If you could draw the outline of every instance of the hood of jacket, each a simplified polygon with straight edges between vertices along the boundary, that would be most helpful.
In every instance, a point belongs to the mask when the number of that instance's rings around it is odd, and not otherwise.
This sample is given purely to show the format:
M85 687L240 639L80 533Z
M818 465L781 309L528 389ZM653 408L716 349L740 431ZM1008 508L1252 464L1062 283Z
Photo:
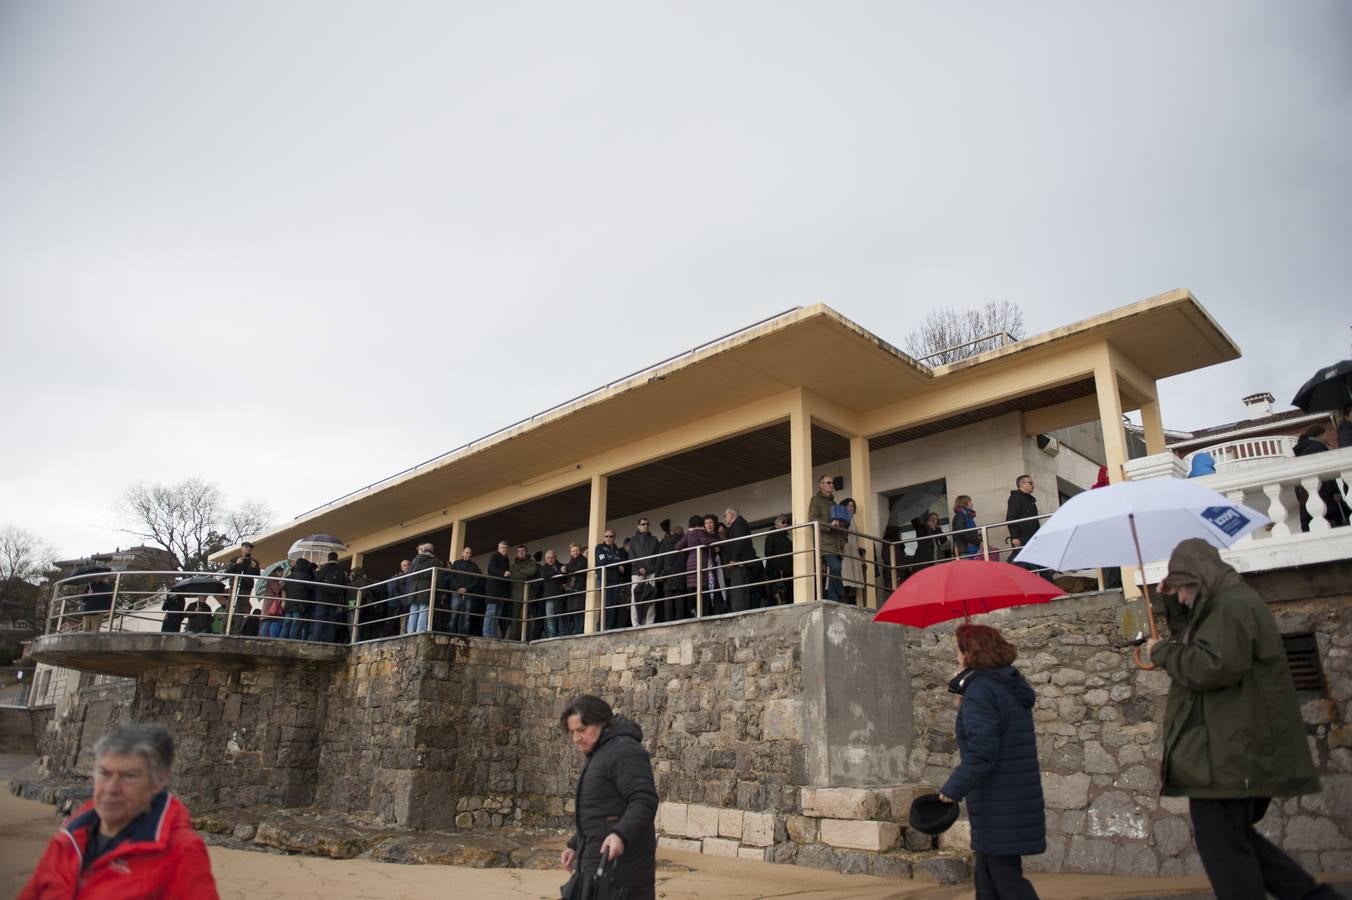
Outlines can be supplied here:
M1032 709L1036 699L1035 691L1018 670L1011 666L983 669L966 669L959 673L950 681L949 691L963 695L975 679L991 679L1006 688L1018 703L1025 708Z
M1222 560L1217 549L1205 540L1192 538L1180 542L1175 548L1169 559L1167 580L1170 585L1193 582L1201 586L1201 598L1211 598L1217 596L1224 589L1242 584L1242 580L1236 571Z
M299 577L308 577L314 574L316 569L313 563L309 560L303 557L297 559L292 567L292 575Z
M1305 436L1301 436L1293 448L1293 454L1296 456L1301 456L1319 452L1328 452L1329 448L1321 439Z
M635 742L642 743L643 733L639 725L626 717L617 715L611 721L602 732L592 753L594 753L610 741L620 737L631 737Z

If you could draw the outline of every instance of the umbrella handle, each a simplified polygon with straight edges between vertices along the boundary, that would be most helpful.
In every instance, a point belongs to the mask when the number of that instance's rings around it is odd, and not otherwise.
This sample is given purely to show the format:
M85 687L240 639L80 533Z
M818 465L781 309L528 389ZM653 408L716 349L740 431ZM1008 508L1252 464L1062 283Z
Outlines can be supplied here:
M1133 513L1129 513L1128 518L1142 579L1142 585L1149 629L1151 640L1159 637L1151 600L1149 585L1145 578L1145 568L1135 521ZM1154 664L1143 660L1141 656L1141 647L1133 647L1133 660L1136 666L1140 669L1149 671L1158 668Z

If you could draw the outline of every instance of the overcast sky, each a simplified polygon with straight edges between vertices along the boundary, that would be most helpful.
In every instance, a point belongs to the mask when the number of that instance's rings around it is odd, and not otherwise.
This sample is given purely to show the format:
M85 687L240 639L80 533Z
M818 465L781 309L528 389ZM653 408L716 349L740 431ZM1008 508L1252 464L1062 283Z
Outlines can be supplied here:
M4 0L0 6L0 366L8 415L0 461L0 520L36 532L67 556L130 545L113 505L128 483L206 476L235 500L266 499L281 520L667 356L792 306L822 301L896 344L929 309L1007 298L1022 305L1034 333L1177 287L1189 287L1242 348L1244 359L1163 383L1166 425L1192 429L1241 417L1240 396L1269 389L1284 403L1318 366L1347 357L1352 336L1352 5L1345 2L1033 3L591 3L83 2Z

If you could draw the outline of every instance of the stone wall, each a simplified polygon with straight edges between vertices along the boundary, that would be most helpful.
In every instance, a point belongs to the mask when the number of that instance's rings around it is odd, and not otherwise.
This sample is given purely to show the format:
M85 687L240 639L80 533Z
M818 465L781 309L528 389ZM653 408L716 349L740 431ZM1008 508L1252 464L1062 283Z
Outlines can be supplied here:
M1065 598L1048 604L983 615L982 622L998 628L1020 649L1017 665L1039 693L1034 712L1048 813L1048 852L1026 861L1034 871L1071 871L1155 876L1200 873L1185 799L1160 797L1161 726L1169 681L1165 672L1137 670L1124 647L1120 622L1140 615L1115 592ZM1324 780L1324 793L1275 805L1259 828L1313 872L1352 869L1352 739L1347 727L1352 711L1352 636L1345 597L1273 605L1282 632L1316 632L1331 696L1303 705L1311 746ZM957 665L952 623L909 634L917 734L909 765L912 779L940 784L959 760L953 734L958 703L945 689Z
M580 758L558 728L558 712L577 693L598 693L644 729L663 803L658 822L665 843L685 849L871 872L933 871L935 843L905 830L903 801L923 785L939 785L958 761L953 735L957 699L945 689L955 667L952 624L921 630L873 624L867 611L809 603L701 622L521 645L436 635L393 639L353 648L344 665L262 665L249 671L213 666L155 668L130 681L85 687L39 740L52 774L87 778L92 741L117 719L133 715L168 723L180 740L177 788L195 805L308 804L418 829L570 824ZM1199 872L1184 801L1159 797L1158 764L1167 675L1136 670L1120 636L1140 619L1140 607L1113 593L1080 596L987 615L1021 650L1019 665L1039 692L1035 713L1048 807L1049 853L1028 861L1032 869L1166 875ZM1260 827L1312 870L1352 869L1352 634L1346 594L1276 602L1272 606L1283 631L1316 634L1327 694L1307 697L1303 709L1326 792L1276 805ZM937 847L958 865L968 833L962 822ZM1305 584L1273 596L1309 593Z
M496 826L517 819L518 769L522 743L520 725L525 707L523 646L501 642L455 640L445 635L428 635L410 639L394 639L355 647L348 665L334 673L322 732L317 804L338 810L374 812L383 822L424 829L453 828L458 813L470 813L461 823Z
M243 671L204 666L153 669L138 676L132 710L134 718L162 723L171 729L176 741L175 790L199 806L263 804L300 807L313 802L319 758L319 732L325 713L329 672L325 667L269 666Z

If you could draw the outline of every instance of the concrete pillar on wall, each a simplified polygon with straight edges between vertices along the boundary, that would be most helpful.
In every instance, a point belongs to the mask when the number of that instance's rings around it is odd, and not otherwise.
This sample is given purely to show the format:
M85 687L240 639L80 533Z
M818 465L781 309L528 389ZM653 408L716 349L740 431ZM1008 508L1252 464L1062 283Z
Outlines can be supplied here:
M851 494L856 503L856 515L851 527L865 535L873 534L876 521L875 507L876 500L871 483L871 464L868 438L856 436L850 439L850 452ZM863 568L865 581L864 597L867 608L876 609L878 604L876 580L873 576L874 544L871 539L862 536L857 540L864 556Z
M589 566L595 567L595 549L601 542L606 526L606 515L608 480L607 476L600 474L594 474L591 479L590 504L588 526L588 558ZM603 600L596 570L592 568L588 570L587 582L586 603L584 617L584 633L590 634L599 630L598 626L600 617L603 613Z
M1124 466L1128 458L1125 434L1122 422L1122 408L1116 372L1112 366L1110 355L1105 353L1102 361L1096 365L1094 371L1095 389L1104 441L1106 464L1111 482L1121 481L1124 477ZM1123 566L1122 571L1123 592L1126 597L1139 597L1139 590L1135 583L1136 567Z
M814 488L813 479L811 420L801 390L790 412L791 512L793 526L805 526L808 522L808 509ZM793 540L793 597L795 603L810 602L817 600L819 588L813 575L819 565L812 542L812 531L806 527L795 527L791 533Z
M1141 415L1147 454L1152 455L1166 452L1165 436L1159 402L1156 394L1156 399L1149 400L1141 405Z

